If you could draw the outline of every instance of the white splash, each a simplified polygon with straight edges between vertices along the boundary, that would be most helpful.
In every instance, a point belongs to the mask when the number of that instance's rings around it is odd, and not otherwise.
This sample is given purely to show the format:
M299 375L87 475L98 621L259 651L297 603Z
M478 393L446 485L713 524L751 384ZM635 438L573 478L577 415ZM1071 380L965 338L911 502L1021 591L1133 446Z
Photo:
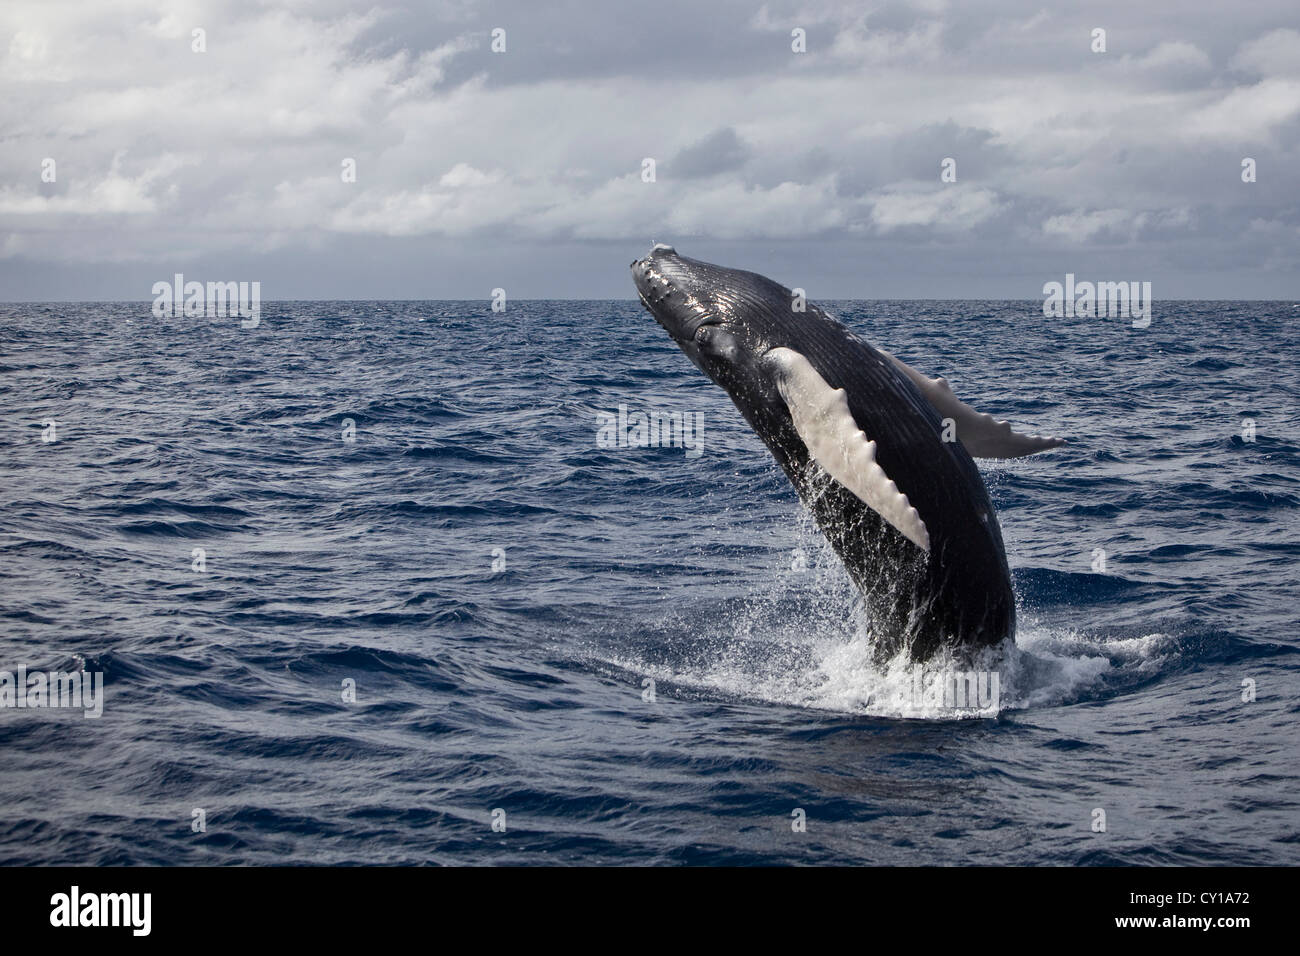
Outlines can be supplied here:
M733 698L851 714L903 719L942 720L997 717L1003 711L1063 704L1079 699L1119 671L1153 674L1176 648L1176 641L1163 633L1112 641L1022 618L1015 644L986 649L970 661L958 662L943 650L923 666L914 665L904 652L882 665L874 662L872 637L857 594L832 551L809 525L799 534L801 546L817 555L804 571L776 570L769 590L734 605L731 611L702 619L697 608L671 612L652 630L673 635L673 644L691 649L670 663L605 658L607 662L665 684Z

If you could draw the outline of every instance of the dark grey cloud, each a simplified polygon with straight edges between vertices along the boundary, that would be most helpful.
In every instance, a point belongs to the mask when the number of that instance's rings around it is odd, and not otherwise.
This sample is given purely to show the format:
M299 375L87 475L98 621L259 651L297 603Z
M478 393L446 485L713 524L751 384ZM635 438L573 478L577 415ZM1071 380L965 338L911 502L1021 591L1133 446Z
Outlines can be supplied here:
M733 128L724 126L682 150L666 164L665 169L671 175L684 179L705 177L736 170L743 166L751 154L750 148L742 141Z

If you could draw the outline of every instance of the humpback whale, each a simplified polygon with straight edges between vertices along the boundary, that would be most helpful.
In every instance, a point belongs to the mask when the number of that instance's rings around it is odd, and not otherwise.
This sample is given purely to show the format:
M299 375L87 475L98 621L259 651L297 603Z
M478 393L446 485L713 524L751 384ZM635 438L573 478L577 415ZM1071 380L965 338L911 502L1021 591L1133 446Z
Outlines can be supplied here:
M1013 458L1056 447L1064 440L1023 434L960 401L944 378L930 378L869 343L820 308L764 276L680 256L673 247L656 243L650 254L630 265L640 300L693 363L729 395L749 425L766 444L863 595L878 658L887 660L905 650L913 661L923 662L945 647L961 657L1014 638L1015 605L998 517L972 457Z

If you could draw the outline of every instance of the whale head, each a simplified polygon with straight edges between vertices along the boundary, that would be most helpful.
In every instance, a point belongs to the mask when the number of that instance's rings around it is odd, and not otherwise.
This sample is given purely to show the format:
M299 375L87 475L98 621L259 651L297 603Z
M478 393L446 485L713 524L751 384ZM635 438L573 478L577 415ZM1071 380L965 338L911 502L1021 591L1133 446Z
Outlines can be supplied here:
M648 255L631 263L632 276L642 303L691 361L716 383L731 392L742 386L750 389L767 378L758 371L765 354L788 339L782 316L790 313L790 293L780 285L758 274L724 267L678 255L672 246L657 243Z

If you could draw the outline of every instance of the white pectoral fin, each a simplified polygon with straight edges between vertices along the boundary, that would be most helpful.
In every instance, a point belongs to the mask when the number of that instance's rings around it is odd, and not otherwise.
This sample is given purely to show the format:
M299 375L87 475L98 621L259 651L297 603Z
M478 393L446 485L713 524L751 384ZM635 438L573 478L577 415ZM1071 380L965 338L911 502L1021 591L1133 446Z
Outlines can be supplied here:
M956 435L971 456L981 458L1017 458L1057 447L1066 443L1064 439L1048 436L1026 435L1014 432L1009 422L996 420L991 415L979 412L957 399L945 378L930 379L886 351L879 351L913 382L935 410L943 418L952 419L956 427Z
M795 429L812 457L828 474L881 516L887 522L919 547L928 552L930 544L928 531L917 511L876 461L876 443L868 439L852 416L844 390L831 387L802 354L786 348L775 348L766 354L775 371L778 388L791 414Z

